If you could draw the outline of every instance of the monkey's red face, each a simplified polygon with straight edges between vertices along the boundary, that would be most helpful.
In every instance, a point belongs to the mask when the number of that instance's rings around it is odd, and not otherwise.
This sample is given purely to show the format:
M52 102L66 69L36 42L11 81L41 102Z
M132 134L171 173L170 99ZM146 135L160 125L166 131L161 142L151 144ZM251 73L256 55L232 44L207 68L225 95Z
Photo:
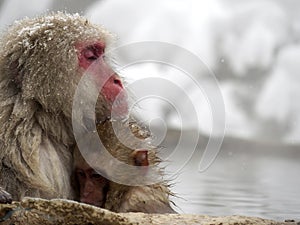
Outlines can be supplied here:
M97 86L101 88L101 93L107 102L109 106L109 111L113 110L113 114L119 116L125 116L128 112L127 95L122 82L120 78L111 68L104 60L105 46L104 42L98 41L100 42L84 43L78 43L76 46L79 61L79 65L84 71L88 71L92 74Z
M108 185L108 181L103 177L96 172L90 167L88 165L84 166L79 167L81 168L76 168L75 173L77 179L80 187L80 202L81 202L93 205L100 207L104 207L103 206L105 202L105 198Z

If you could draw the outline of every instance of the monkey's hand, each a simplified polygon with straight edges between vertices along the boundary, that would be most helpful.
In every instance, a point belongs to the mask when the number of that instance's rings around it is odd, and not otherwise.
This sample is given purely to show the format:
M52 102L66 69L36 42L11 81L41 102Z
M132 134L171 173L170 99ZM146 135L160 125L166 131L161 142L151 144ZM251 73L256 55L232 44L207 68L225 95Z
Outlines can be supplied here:
M1 187L0 188L0 204L8 204L12 203L12 198L11 194L7 192Z

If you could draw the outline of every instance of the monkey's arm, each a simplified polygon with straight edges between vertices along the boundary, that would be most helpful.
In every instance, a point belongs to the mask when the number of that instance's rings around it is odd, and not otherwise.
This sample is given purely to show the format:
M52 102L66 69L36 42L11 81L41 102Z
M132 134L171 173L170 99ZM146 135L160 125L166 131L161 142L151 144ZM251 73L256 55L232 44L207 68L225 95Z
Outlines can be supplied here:
M149 186L134 187L124 196L124 200L120 208L120 212L134 212L155 213L178 213L173 210L171 206L170 207L169 193L164 190L162 185L153 185Z
M152 201L146 201L138 202L134 205L130 206L126 209L126 212L136 212L151 213L168 214L172 214L177 213L177 212L173 210L168 202L159 202L155 200L150 200Z

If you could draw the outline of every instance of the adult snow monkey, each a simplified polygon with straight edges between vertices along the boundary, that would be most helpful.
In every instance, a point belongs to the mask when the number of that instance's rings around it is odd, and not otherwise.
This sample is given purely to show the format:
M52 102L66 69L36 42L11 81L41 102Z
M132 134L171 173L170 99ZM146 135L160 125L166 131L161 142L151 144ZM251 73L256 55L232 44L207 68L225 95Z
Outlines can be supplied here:
M61 198L74 199L74 194L71 187L70 178L72 171L72 153L75 145L75 141L72 126L72 109L73 99L78 83L88 68L96 84L102 87L97 102L95 112L97 121L103 121L110 117L113 103L115 104L120 115L128 113L127 95L120 77L110 68L103 57L107 43L111 38L111 34L102 27L92 24L83 17L76 14L72 15L59 12L33 18L28 18L15 22L0 39L0 125L0 157L1 161L0 168L0 202L4 203L22 199L24 196L39 197L48 199L55 198ZM118 102L114 102L118 95ZM98 65L91 67L93 63Z

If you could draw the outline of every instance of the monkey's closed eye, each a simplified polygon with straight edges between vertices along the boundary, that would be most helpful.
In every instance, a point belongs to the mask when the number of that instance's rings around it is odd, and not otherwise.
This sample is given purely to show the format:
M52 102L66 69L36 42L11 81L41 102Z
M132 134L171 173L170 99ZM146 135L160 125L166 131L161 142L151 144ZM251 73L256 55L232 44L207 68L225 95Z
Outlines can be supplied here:
M79 170L77 171L76 172L77 176L83 178L85 177L85 173L83 171Z
M99 174L95 172L94 171L91 175L91 177L92 179L100 181L105 180L105 178Z
M103 177L101 175L97 173L93 173L92 176L92 178L99 179Z
M85 58L91 61L97 60L100 56L104 54L104 48L99 45L96 44L96 45L89 46L85 49L83 50L83 54Z
M92 61L97 60L99 56L97 56L93 50L87 49L84 51L84 57L89 60Z

